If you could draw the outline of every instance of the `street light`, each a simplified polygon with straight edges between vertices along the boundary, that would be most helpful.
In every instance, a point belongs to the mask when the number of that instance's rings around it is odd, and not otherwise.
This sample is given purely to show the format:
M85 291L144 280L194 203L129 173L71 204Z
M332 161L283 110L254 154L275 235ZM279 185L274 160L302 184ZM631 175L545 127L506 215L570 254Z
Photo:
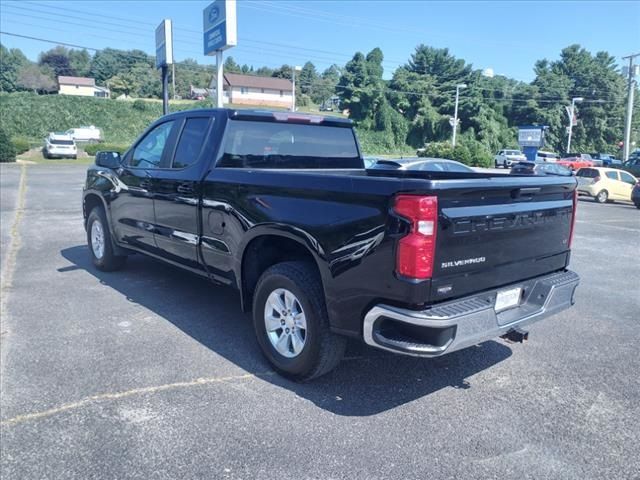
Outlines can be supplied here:
M571 148L572 130L573 123L574 119L575 104L584 101L584 97L574 97L571 104L568 135L567 150L566 154L570 153Z
M296 72L300 72L302 70L302 66L294 66L293 70L292 71L292 105L291 110L295 112L296 110L296 91L295 82Z
M455 103L454 114L453 125L452 146L455 147L456 143L456 135L458 123L458 113L459 93L460 89L464 89L468 86L465 84L458 84L456 87L456 92Z

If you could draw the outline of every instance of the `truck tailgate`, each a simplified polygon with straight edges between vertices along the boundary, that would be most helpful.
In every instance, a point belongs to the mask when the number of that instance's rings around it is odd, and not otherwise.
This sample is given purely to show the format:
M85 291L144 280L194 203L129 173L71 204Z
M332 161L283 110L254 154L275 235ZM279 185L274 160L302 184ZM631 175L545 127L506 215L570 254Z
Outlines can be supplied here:
M474 180L448 180L431 182L438 198L439 216L435 260L431 288L431 301L438 301L508 284L565 268L568 263L576 182L574 178L558 177L519 177L504 176Z

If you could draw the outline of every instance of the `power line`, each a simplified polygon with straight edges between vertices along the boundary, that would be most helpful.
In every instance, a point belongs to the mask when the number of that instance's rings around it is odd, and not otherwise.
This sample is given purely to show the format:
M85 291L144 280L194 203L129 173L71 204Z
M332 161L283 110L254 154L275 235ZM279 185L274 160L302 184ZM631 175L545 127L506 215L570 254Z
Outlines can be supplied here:
M568 102L568 99L560 97L554 98L538 98L534 97L524 98L513 98L504 97L500 98L489 99L497 103L501 102L508 103L526 103L532 101L539 103L557 103ZM0 34L34 40L54 44L96 51L100 51L97 48L36 37L13 33L0 30ZM371 90L375 92L386 92L411 96L432 96L432 93L399 90L388 87L378 87ZM177 63L178 71L180 70L195 73L208 73L205 64L200 68L191 68ZM598 99L585 99L583 103L605 104L606 103L620 103L617 101L610 101ZM332 88L343 90L358 90L362 87L352 87L336 85ZM490 91L493 93L500 93L500 91L480 88L476 88L476 90L485 91ZM312 83L304 83L299 86L312 86ZM445 92L437 90L441 94ZM485 95L483 98L487 99Z
M96 52L100 50L96 48L74 44L56 41L30 36L3 31L0 30L0 34L5 35L33 40L60 45L76 48L91 50Z

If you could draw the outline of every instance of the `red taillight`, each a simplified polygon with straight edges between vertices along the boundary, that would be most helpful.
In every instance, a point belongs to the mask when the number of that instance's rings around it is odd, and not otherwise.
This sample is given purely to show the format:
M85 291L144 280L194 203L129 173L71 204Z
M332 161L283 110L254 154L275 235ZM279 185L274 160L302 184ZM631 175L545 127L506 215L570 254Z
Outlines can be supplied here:
M569 248L571 248L573 238L576 219L577 207L578 202L577 200L578 196L578 192L576 188L573 192L573 204L571 224L569 240Z
M437 227L438 209L437 197L430 196L400 195L395 198L394 211L411 222L411 228L410 233L401 239L398 246L396 270L398 274L415 279L427 279L432 277L434 263Z

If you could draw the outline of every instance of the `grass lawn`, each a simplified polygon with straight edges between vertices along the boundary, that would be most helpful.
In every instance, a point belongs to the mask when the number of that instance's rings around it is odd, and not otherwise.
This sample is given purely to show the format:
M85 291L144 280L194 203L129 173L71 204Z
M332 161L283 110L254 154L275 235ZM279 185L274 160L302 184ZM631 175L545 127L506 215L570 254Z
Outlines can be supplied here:
M89 165L94 163L94 156L80 156L76 159L45 159L39 149L32 149L22 154L17 156L17 160L20 161L39 164L64 165Z

